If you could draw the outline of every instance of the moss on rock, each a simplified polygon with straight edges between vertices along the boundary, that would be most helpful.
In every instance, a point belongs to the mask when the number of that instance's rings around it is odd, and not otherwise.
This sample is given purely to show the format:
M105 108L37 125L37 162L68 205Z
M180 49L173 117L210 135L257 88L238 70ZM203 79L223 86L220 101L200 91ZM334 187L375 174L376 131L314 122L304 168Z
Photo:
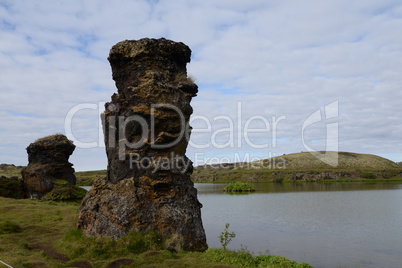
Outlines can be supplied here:
M42 200L53 201L67 201L81 199L86 195L87 191L84 189L80 187L74 185L68 184L58 184L56 183L51 191L45 194L42 198Z

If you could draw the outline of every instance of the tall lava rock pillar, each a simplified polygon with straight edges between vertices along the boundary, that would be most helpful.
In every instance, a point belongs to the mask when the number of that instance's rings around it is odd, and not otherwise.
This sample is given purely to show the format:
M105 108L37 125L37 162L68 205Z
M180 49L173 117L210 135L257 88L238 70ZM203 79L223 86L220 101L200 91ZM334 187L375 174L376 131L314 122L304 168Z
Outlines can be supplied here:
M194 250L201 251L207 249L206 239L201 218L201 205L197 198L197 191L189 178L193 170L192 163L185 155L191 128L188 123L193 110L189 103L198 91L197 85L187 77L186 64L190 61L191 51L187 45L163 39L126 40L118 43L111 48L108 60L111 65L114 80L118 89L118 94L113 94L112 101L105 105L106 109L102 116L108 162L108 173L106 178L96 180L92 188L83 200L80 208L77 226L88 236L112 237L117 239L132 230L142 232L152 231L164 238L166 248L174 250Z

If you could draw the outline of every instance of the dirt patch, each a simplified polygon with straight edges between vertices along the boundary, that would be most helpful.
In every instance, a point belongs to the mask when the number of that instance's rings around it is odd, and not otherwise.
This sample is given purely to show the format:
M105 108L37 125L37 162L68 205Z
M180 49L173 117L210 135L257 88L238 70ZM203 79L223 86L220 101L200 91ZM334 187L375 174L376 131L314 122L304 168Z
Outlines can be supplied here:
M52 232L48 229L45 229L38 226L32 225L30 225L23 228L26 230L35 230L35 233L40 234L45 234L47 233L48 234Z
M48 229L45 229L35 225L31 225L24 227L24 230L33 230L37 236L33 237L29 237L25 239L29 242L29 247L42 251L49 257L60 262L66 262L70 261L70 258L63 254L61 254L55 251L52 246L52 242L62 237L59 233L55 233ZM38 240L40 240L41 236L43 237L44 233L47 236L51 236L51 238L44 242L43 241L43 240L39 242Z
M35 268L45 268L49 267L48 265L42 262L33 262L31 263L26 263L25 262L24 267Z
M67 262L71 259L66 256L62 254L56 252L49 244L44 244L40 243L38 244L32 244L31 246L34 248L45 252L45 254L51 258L60 262Z
M120 260L116 260L107 265L106 268L117 268L123 265L130 265L134 263L134 260L130 259L118 259Z

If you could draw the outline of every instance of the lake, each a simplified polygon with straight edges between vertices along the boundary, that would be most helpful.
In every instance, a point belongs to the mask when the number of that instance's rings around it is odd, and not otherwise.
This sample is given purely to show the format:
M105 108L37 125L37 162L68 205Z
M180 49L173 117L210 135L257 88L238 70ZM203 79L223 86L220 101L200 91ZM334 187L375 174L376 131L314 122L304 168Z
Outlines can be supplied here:
M195 183L199 193L198 198L203 205L202 212L203 223L207 236L209 247L221 247L218 236L224 229L226 223L230 223L229 230L235 232L236 236L229 245L228 249L238 249L245 248L256 253L268 251L273 255L284 256L295 261L308 263L316 267L402 267L402 184L396 183L259 183L252 184L256 187L256 192L247 194L230 194L223 192L225 184Z

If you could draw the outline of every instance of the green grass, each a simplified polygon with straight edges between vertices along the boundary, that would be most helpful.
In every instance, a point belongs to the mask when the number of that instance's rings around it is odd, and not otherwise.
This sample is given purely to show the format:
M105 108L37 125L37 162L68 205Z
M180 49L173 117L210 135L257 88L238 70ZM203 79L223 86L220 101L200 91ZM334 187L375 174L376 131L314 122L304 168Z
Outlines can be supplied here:
M210 262L216 263L229 264L238 266L243 267L279 267L288 268L292 267L297 268L307 268L312 266L305 263L297 263L283 257L267 255L261 255L254 257L250 252L242 250L238 251L233 251L221 249L208 249L206 253Z
M16 224L13 223L9 221L5 221L0 223L0 234L5 234L18 233L22 231L21 227Z
M87 171L75 172L75 177L76 175L77 180L76 184L80 186L90 186L92 185L95 178L103 178L107 176L107 170L98 170L94 171Z
M57 180L52 190L44 195L41 200L51 201L50 200L59 201L63 201L80 200L86 195L87 191L79 186L73 185L68 184L68 182L61 180Z
M0 198L0 250L0 259L15 268L30 267L72 267L75 262L88 262L94 267L105 267L114 261L124 259L132 261L131 267L311 267L308 265L291 261L283 257L265 255L255 256L249 252L243 250L237 251L232 251L220 249L209 249L205 252L182 252L174 253L163 249L163 241L156 233L140 233L132 232L127 236L117 241L109 238L103 238L85 237L80 230L75 229L79 203L63 203L32 200L19 200L4 198Z

